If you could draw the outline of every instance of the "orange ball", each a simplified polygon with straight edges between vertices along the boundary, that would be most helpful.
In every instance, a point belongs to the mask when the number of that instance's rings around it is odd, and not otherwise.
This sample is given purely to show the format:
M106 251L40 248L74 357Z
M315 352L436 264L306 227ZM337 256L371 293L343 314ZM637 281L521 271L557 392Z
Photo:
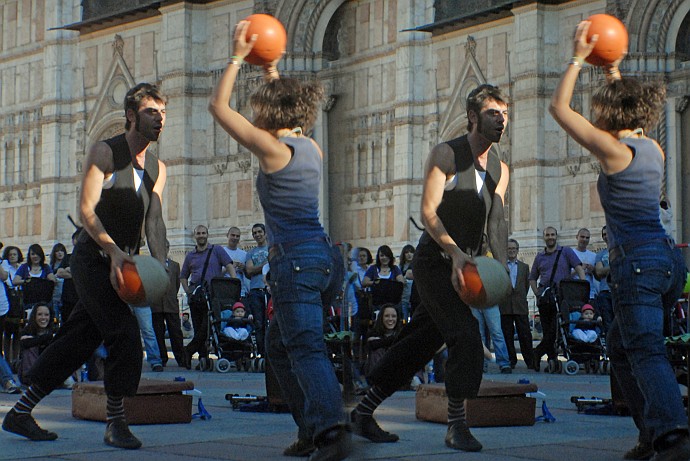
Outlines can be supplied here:
M595 44L591 53L585 60L589 63L596 66L603 66L614 62L620 58L627 49L629 39L627 30L624 24L620 20L613 16L605 14L595 14L586 19L591 22L587 35L588 42L594 34L598 35L598 40Z
M466 264L463 269L464 287L460 293L460 298L468 305L475 308L483 309L497 305L509 296L512 289L512 285L506 268L498 261L492 258L482 256L474 258L475 265L470 264Z
M248 42L255 33L258 37L250 53L245 57L245 61L251 64L258 65L263 65L271 62L280 57L286 48L287 39L286 30L279 20L270 15L264 14L253 14L244 19L250 22L247 32L246 38Z
M118 290L118 294L123 301L131 305L142 305L146 300L146 294L143 283L140 277L135 264L125 261L122 267L123 283Z

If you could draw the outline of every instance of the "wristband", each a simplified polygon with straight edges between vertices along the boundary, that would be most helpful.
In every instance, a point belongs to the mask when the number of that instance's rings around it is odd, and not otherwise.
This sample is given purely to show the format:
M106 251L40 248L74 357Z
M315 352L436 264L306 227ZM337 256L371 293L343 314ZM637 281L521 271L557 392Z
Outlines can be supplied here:
M234 65L241 66L244 60L242 57L238 56L231 56L229 63L230 64Z
M574 56L573 56L569 62L569 65L579 66L581 69L584 63L584 59L582 57Z

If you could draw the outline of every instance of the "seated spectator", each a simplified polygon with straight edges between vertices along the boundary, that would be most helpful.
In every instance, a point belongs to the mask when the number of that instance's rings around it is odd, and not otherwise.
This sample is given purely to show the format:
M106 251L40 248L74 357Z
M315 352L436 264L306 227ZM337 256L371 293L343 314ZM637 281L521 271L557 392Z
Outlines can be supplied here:
M189 338L193 336L193 329L190 318L190 314L186 312L182 314L181 323L184 338Z
M240 341L244 341L248 338L252 330L252 323L253 317L250 315L246 317L246 310L244 304L238 301L233 305L231 315L228 310L221 311L221 325L223 334L230 338Z
M575 323L571 325L572 329L571 333L574 338L580 341L588 343L593 343L597 340L599 335L598 328L598 322L594 319L595 315L593 306L589 304L584 304L580 312L571 313L571 322L574 321Z
M367 347L368 353L363 370L365 375L368 375L388 349L393 343L396 337L402 328L402 318L398 315L398 311L392 303L382 306L373 327L368 334Z
M30 371L39 356L45 349L53 338L55 333L53 323L53 310L46 304L37 304L31 311L27 325L20 334L20 345L21 349L20 356L20 366L18 372L18 376L21 383L26 386L32 385Z

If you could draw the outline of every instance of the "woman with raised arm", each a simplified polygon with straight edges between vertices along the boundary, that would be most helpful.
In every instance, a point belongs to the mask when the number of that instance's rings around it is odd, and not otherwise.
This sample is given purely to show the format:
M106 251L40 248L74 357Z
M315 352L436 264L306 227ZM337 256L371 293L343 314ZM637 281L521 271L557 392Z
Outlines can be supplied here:
M309 460L342 460L350 453L350 435L343 424L343 413L341 391L332 366L327 356L323 335L323 306L328 305L342 286L344 264L339 251L331 242L319 221L319 195L322 173L322 152L318 145L305 135L312 127L317 117L323 93L321 85L280 78L276 66L280 58L264 66L265 82L250 98L255 120L250 122L230 106L230 100L240 66L253 47L257 36L246 39L249 22L241 21L236 27L233 43L233 55L216 87L209 105L209 110L217 122L237 141L259 159L260 169L257 179L257 190L264 213L269 244L270 284L274 308L274 318L267 335L268 358L277 376L298 428L298 439L283 452L289 456L304 456L313 452Z
M666 355L663 330L664 314L680 296L686 277L686 268L682 255L664 230L659 217L659 200L664 169L664 154L658 143L645 135L657 122L664 104L665 88L658 84L641 82L633 78L622 78L618 66L622 58L604 67L606 82L592 95L593 124L570 107L574 87L585 58L590 54L598 37L587 40L590 21L582 21L575 32L573 56L551 100L550 113L563 129L599 161L601 168L597 186L607 223L611 284L615 315L607 340L613 372L621 385L639 433L638 444L624 455L625 459L649 459L656 453L655 460L690 460L690 440L688 436L688 423L675 376Z

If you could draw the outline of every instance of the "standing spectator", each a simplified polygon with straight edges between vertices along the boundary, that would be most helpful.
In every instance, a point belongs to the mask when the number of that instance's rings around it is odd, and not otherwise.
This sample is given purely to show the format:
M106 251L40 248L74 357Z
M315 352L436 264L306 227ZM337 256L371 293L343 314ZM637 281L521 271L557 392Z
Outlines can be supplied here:
M401 270L395 263L395 258L392 251L388 245L383 245L378 249L375 264L368 268L362 281L362 286L366 288L374 285L376 280L394 280L403 283L404 279Z
M59 435L39 427L31 414L36 405L57 387L104 342L107 353L104 380L107 424L103 441L109 446L136 450L142 442L131 433L125 417L124 396L135 396L139 383L142 364L142 351L138 325L132 310L116 293L123 280L122 267L125 262L134 263L131 254L138 253L144 233L152 255L162 263L165 257L165 227L162 216L162 198L166 179L166 167L148 148L151 142L157 141L165 123L165 97L154 85L143 83L130 89L125 96L125 133L92 145L85 159L80 189L79 210L85 232L81 232L70 262L70 266L80 298L69 318L61 327L57 336L40 356L32 370L32 384L5 417L2 426L4 430L37 441L55 440Z
M65 322L69 317L74 307L79 300L74 281L72 277L70 265L71 254L67 254L58 270L56 275L64 280L63 284L61 300L61 322ZM83 228L79 228L73 232L71 237L73 248L76 246L79 235Z
M246 300L248 312L254 317L258 353L264 356L265 350L266 307L269 294L266 289L262 272L263 266L268 263L268 245L266 235L266 229L264 223L257 223L252 226L252 236L258 245L247 252L245 270L246 276L250 279L249 290Z
M594 275L595 264L596 260L596 254L592 251L587 249L590 242L591 232L585 228L581 228L578 232L576 237L577 241L577 247L573 249L576 254L582 263L582 266L585 273L585 279L589 282L590 286L589 299L591 303L595 298L598 291L598 283Z
M229 228L227 235L228 241L228 245L224 249L233 261L237 277L241 282L241 298L245 298L249 290L249 281L245 273L245 263L247 256L247 252L241 248L239 248L239 243L241 239L241 230L237 227L234 226ZM225 275L229 277L231 275L226 273Z
M400 264L399 266L404 279L404 285L401 301L402 319L406 322L410 319L410 298L414 277L412 267L415 249L413 245L408 244L403 247L400 256Z
M63 243L58 243L53 246L51 251L49 260L51 269L56 277L55 290L54 288L52 303L53 311L59 322L61 318L62 294L64 283L64 279L58 272L65 262L67 253L66 248Z
M599 281L599 291L594 305L602 320L602 332L606 334L613 320L614 312L610 286L608 282L610 277L609 254L608 246L605 246L601 251L597 253L595 263L595 276ZM608 245L608 236L607 226L603 226L601 232L602 240Z
M154 303L151 306L153 326L162 361L162 365L166 366L168 358L168 351L165 342L165 333L167 327L172 351L178 366L191 369L191 364L187 362L183 344L183 336L181 328L180 313L179 304L177 294L180 287L180 264L166 256L166 266L168 270L169 282L168 289L160 302ZM166 238L166 252L169 252L169 243Z
M3 331L2 351L6 360L10 364L19 358L20 347L19 344L19 335L24 316L23 307L21 304L21 296L18 292L19 288L14 285L13 280L19 267L24 260L23 254L19 248L15 246L6 246L3 252L2 268L6 272L5 287L6 296L8 300L8 312L5 316Z
M233 56L216 87L208 108L217 122L236 140L251 151L258 159L260 167L256 183L260 201L264 211L271 248L269 281L275 309L269 333L269 358L299 429L298 440L284 451L285 455L304 456L313 451L310 461L336 461L346 458L350 452L350 435L343 423L341 391L332 366L327 357L323 333L323 305L330 305L338 290L342 290L344 265L338 249L334 247L319 221L319 192L321 187L323 154L317 143L302 134L310 131L319 112L324 90L319 85L303 83L295 79L280 79L276 65L280 58L264 66L265 82L252 96L253 122L248 121L229 104L240 65L252 48L254 41L246 42L249 22L241 21L236 28L233 44ZM261 270L251 268L247 259L247 273L252 276L261 274ZM252 267L261 264L252 259ZM264 323L264 306L261 315Z
M486 229L494 255L501 263L505 263L507 228L503 212L504 195L509 181L509 168L499 158L497 144L505 131L508 115L507 99L497 87L486 84L472 90L466 101L469 134L434 146L425 163L421 213L425 228L415 252L415 282L421 301L409 323L404 326L398 338L369 376L372 386L351 414L355 433L377 443L398 441L399 437L381 429L372 414L384 400L410 381L415 373L428 363L445 341L448 347L448 357L445 376L445 385L448 396L448 426L445 438L446 445L456 450L481 451L482 445L470 432L465 415L465 400L476 398L482 378L483 347L476 319L458 294L464 286L462 271L466 264L472 264L472 256L479 254L483 234Z
M559 282L570 277L570 272L574 269L580 279L584 281L585 275L581 261L570 247L564 247L557 244L558 235L555 227L547 226L543 232L543 238L546 245L544 251L537 254L529 275L530 286L537 297L537 301L543 333L542 341L534 350L533 365L535 370L539 372L541 357L546 354L549 362L548 371L552 373L558 372L559 366L556 348L557 332L557 306L554 298L547 298L554 294Z
M529 290L529 265L517 259L519 251L519 243L514 239L509 239L507 247L507 266L510 276L512 287L511 294L504 302L499 305L501 316L501 326L507 347L511 368L515 368L517 361L517 356L514 343L515 331L517 334L521 353L528 368L534 368L532 336L529 321L529 310L526 298Z
M223 268L233 277L237 276L232 260L224 250L222 246L208 245L208 228L203 225L197 225L194 230L193 235L196 241L195 248L187 254L183 263L180 274L180 282L188 298L194 331L194 336L192 340L185 348L185 364L191 365L192 356L198 352L199 359L208 358L208 309L207 298L212 278L223 275Z
M20 266L15 275L12 283L16 286L23 286L30 282L31 278L38 278L51 280L54 284L56 282L56 278L50 266L45 261L45 254L42 248L39 244L33 244L29 247L28 254L28 261ZM51 301L52 297L46 301Z
M607 81L593 92L591 110L594 124L572 109L571 102L577 78L583 63L593 50L594 42L587 39L591 22L584 20L578 25L574 39L573 57L553 95L549 111L560 126L598 160L601 168L597 184L598 192L605 215L608 232L610 271L615 316L607 336L612 369L620 385L638 430L638 444L624 455L627 459L690 460L690 441L687 417L676 377L668 359L665 343L664 326L669 311L682 292L687 272L683 255L668 235L659 218L659 200L665 175L665 155L658 143L644 134L655 126L666 107L664 82L643 82L633 77L622 78L618 65L625 55L602 70Z
M144 306L142 307L133 307L133 311L137 319L144 345L146 360L149 364L153 372L163 372L164 370L160 351L153 326L152 310L150 306Z

